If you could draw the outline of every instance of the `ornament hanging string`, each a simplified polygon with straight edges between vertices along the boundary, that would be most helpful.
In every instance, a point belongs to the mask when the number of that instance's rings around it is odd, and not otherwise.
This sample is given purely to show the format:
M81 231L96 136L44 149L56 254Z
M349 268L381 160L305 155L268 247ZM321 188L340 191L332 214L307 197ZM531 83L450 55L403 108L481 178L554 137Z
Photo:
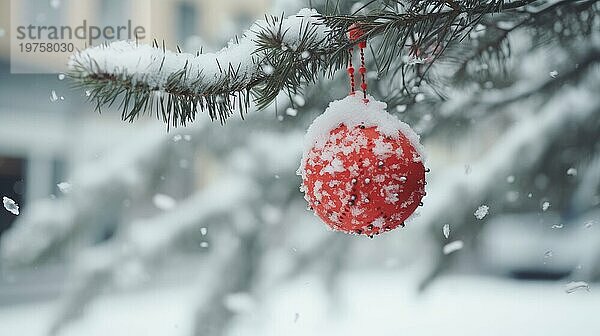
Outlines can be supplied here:
M363 94L363 101L366 105L369 101L367 97L367 92L366 71L367 73L364 51L367 45L366 38L358 43L360 54L361 63L359 69L359 73L361 77L361 87ZM352 62L354 48L349 48L349 62L347 71L349 75L350 81L350 95L355 95L356 80L355 79L355 69ZM364 35L363 31L358 24L354 23L349 28L348 32L348 36L351 42L355 42L361 39Z

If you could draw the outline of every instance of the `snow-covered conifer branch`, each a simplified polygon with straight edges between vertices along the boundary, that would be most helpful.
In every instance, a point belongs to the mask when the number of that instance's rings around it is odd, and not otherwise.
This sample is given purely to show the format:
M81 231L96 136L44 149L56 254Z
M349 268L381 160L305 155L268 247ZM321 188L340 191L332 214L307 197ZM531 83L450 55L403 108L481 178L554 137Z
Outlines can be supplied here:
M328 28L318 22L318 13L313 10L303 9L296 15L286 18L268 17L255 23L240 39L232 40L227 47L216 53L194 54L172 52L155 42L152 46L130 41L120 41L87 49L73 55L69 62L70 75L81 86L86 89L86 95L100 107L113 105L118 99L123 120L133 121L146 111L155 112L160 119L173 126L183 125L193 120L198 111L207 111L211 118L223 122L236 110L243 114L251 104L251 91L259 97L256 102L260 108L268 106L281 90L297 91L302 84L314 80L322 67L323 55L330 53L327 37ZM307 69L302 72L295 69Z
M380 73L402 74L403 91L409 93L410 86L419 86L437 59L446 53L446 49L463 41L488 14L505 13L504 20L514 26L516 21L525 17L528 22L544 18L543 14L563 7L574 13L583 10L597 11L597 0L575 2L570 0L554 1L523 0L510 2L502 0L476 1L425 1L421 0L397 1L370 1L368 14L321 15L315 10L302 9L297 15L286 17L268 17L255 23L240 39L232 40L226 48L216 53L190 54L170 51L156 42L152 46L130 41L122 41L87 49L73 55L69 62L70 74L99 108L116 104L121 109L123 120L133 121L145 112L153 113L171 126L183 125L194 120L198 111L207 111L212 120L219 119L222 123L236 111L243 115L254 102L260 110L273 102L281 91L286 91L290 96L300 91L305 84L315 81L322 74L331 76L337 70L345 66L349 56L347 49L353 46L346 36L350 24L359 23L364 31L364 39L377 38L374 49L375 63ZM491 48L489 58L502 53L504 48ZM461 62L465 57L454 57L450 51L450 61ZM582 31L588 31L592 21L580 26ZM500 42L504 41L508 32L499 37ZM418 61L415 65L410 60L411 56Z

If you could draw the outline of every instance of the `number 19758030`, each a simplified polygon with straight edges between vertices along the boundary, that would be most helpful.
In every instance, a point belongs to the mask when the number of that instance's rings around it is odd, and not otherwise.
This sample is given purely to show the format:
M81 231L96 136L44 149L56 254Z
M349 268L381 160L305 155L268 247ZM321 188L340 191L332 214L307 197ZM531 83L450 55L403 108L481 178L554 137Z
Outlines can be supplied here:
M19 43L20 53L36 53L41 52L39 53L62 52L67 52L72 53L75 49L73 43L38 43L33 42L29 43Z

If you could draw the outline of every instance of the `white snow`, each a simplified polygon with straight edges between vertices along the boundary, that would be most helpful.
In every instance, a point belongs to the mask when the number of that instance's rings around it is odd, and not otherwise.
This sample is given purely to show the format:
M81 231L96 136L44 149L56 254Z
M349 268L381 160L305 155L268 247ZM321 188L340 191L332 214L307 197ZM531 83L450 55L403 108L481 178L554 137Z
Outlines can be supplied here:
M171 197L167 195L163 194L155 194L153 198L153 202L156 207L161 210L167 211L172 209L176 206L177 202Z
M52 102L56 102L60 99L59 98L55 90L52 90L50 94L50 101Z
M170 76L185 68L188 75L183 76L184 85L193 87L200 75L204 83L212 83L216 85L226 79L228 69L236 69L240 82L248 83L257 77L261 71L268 74L274 70L270 65L263 65L261 70L261 63L257 54L258 47L255 41L262 28L272 26L264 20L259 20L237 41L230 41L227 47L215 53L206 53L200 55L174 52L131 41L119 41L106 45L100 45L86 49L71 56L68 63L69 69L78 71L83 76L89 76L99 72L121 76L125 74L132 77L133 82L142 82L158 91L162 91L165 87ZM281 23L281 30L285 33L283 39L284 47L296 48L301 36L307 25L311 25L317 39L325 39L329 27L318 23L318 11L304 8L296 14L283 19ZM280 24L276 23L275 29L279 29Z
M313 195L317 201L321 201L323 197L323 194L321 193L323 184L321 181L316 181L314 185Z
M392 139L399 139L401 133L406 136L417 151L420 156L421 160L425 159L424 149L420 142L420 137L412 130L410 126L399 120L394 116L386 112L387 104L376 100L372 97L368 96L369 101L366 105L363 101L362 92L358 92L354 95L348 96L344 99L332 102L323 114L316 118L308 129L304 143L304 154L301 167L303 168L307 159L307 155L313 148L322 150L330 137L330 132L343 124L350 129L362 125L366 127L375 127L383 135Z
M439 335L452 336L506 336L516 331L531 336L567 336L576 331L576 336L594 336L600 334L600 323L596 317L597 308L600 303L600 293L583 288L569 295L565 294L565 283L551 281L529 282L474 276L442 276L422 296L414 293L419 278L416 271L403 270L352 271L340 274L338 288L352 304L337 305L332 310L327 287L319 277L304 274L270 289L259 301L245 293L233 293L225 297L223 304L229 309L241 312L230 324L226 336L258 335L267 336L343 335L348 336L381 335L390 336L402 335L421 336ZM104 295L87 306L83 318L68 326L59 336L126 336L133 335L156 336L182 336L194 334L194 315L198 309L196 298L200 296L198 284L203 284L202 278L167 287L157 287L125 293ZM0 329L8 335L47 336L47 330L56 312L57 301L0 307Z
M443 231L444 236L447 240L449 238L450 230L450 225L448 224L444 224L443 227L442 231Z
M321 174L326 173L328 173L334 176L336 172L341 172L345 171L343 163L339 158L336 158L332 160L330 164L321 171Z
M108 335L119 336L137 335L154 336L168 335L173 336L184 336L193 334L193 316L195 308L195 301L189 299L197 296L197 283L185 282L178 286L162 287L156 287L149 290L138 291L103 296L85 307L85 315L81 320L75 321L58 334L62 336L104 336ZM9 306L0 306L0 334L5 335L47 336L60 303L55 301Z
M588 283L583 281L571 281L565 285L565 292L569 294L573 293L580 290L584 290L584 289L589 292L590 291L590 287Z
M503 336L515 334L533 336L561 336L574 334L578 336L594 336L600 334L600 323L595 316L600 299L600 292L565 294L562 283L546 281L530 282L470 276L443 276L420 296L414 291L417 286L415 274L402 270L398 271L358 271L341 275L337 290L344 294L343 301L348 304L340 304L327 300L329 290L326 284L313 277L301 277L290 283L270 289L261 309L240 317L228 336L256 335L267 336L286 336L327 335L362 336L368 335L395 336L401 335L420 336L442 335L447 336ZM296 313L302 317L296 323L292 323Z
M392 155L393 148L392 144L385 142L383 137L374 140L375 145L373 149L373 153L377 156L382 159L384 159ZM402 152L402 151L401 147L399 147L400 152L399 153L401 156Z
M57 186L62 193L67 194L71 192L72 186L69 182L60 182L62 183L58 183Z
M567 175L572 176L576 176L577 174L577 169L572 167L567 170Z
M253 297L249 293L245 293L239 292L241 293L235 293L229 294L224 297L223 303L226 308L230 311L236 313L245 313L250 311L256 308L257 304Z
M550 206L550 202L546 201L545 200L542 204L542 209L543 211L547 211L548 210Z
M446 256L447 255L462 249L464 246L464 244L462 240L458 240L449 243L443 246L443 252Z
M387 185L382 187L381 192L384 197L387 204L393 204L399 201L398 193L400 190L400 186L398 185L390 184L392 185Z
M374 227L381 228L382 228L386 221L385 220L383 217L378 217L378 218L370 224L374 226Z
M298 110L290 107L286 109L286 114L289 116L293 117L297 116L298 112Z
M17 203L13 200L12 199L7 197L3 197L3 204L5 209L15 215L19 215L19 207Z
M477 219L482 220L487 215L489 211L489 207L486 205L482 205L478 207L478 208L474 213L474 215Z
M400 105L396 106L397 113L398 112L402 113L405 112L407 109L407 105Z
M306 102L305 98L302 95L298 94L297 94L292 97L293 102L298 106L301 107L305 106Z

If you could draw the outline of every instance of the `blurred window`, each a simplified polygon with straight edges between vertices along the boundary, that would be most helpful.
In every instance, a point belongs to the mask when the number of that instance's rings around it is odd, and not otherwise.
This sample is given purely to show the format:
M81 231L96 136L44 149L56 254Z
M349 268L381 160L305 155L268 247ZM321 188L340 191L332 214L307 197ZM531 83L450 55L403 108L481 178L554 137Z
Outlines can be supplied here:
M125 24L130 17L130 11L131 5L130 0L101 0L101 21L104 26L114 26L121 25Z
M32 24L41 25L60 25L67 14L66 8L68 8L68 0L50 0L46 1L34 0L24 0L22 3L21 11L24 21Z
M240 12L242 13L238 13L235 17L236 24L243 29L247 29L247 27L249 27L254 23L255 19L254 15L248 12Z
M186 2L180 2L177 7L177 37L178 41L185 41L189 37L193 35L197 35L196 29L197 25L198 15L196 6L190 3Z

